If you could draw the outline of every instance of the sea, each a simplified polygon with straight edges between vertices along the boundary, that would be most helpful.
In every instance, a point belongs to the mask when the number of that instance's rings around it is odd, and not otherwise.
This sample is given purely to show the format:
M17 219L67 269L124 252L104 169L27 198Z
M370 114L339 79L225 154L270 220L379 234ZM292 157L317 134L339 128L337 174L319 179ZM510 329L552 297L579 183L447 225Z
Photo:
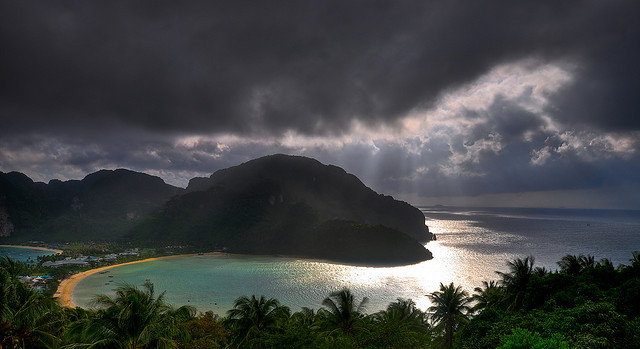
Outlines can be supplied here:
M506 271L506 261L531 256L535 257L535 265L555 270L560 259L567 254L591 254L597 259L608 258L616 265L629 263L633 251L640 251L640 211L512 208L469 208L436 206L421 208L430 231L436 234L436 240L425 244L435 258L417 264L393 267L372 267L348 265L324 261L293 258L223 254L173 258L117 267L104 274L95 274L84 279L76 286L72 299L74 304L84 307L93 307L92 300L96 294L114 295L114 289L123 284L140 285L148 280L153 283L157 294L164 292L165 300L175 306L190 305L202 312L209 311L224 316L239 296L252 295L276 298L295 312L304 307L319 309L324 299L337 290L348 288L355 294L357 302L367 298L365 312L371 313L377 312L399 298L412 300L424 311L430 306L428 295L438 290L441 284L455 283L471 294L483 281L498 280L497 271Z
M25 248L5 247L0 247L0 256L7 256L13 259L22 262L33 263L37 262L37 257L42 256L55 254L55 252L51 251L32 249Z

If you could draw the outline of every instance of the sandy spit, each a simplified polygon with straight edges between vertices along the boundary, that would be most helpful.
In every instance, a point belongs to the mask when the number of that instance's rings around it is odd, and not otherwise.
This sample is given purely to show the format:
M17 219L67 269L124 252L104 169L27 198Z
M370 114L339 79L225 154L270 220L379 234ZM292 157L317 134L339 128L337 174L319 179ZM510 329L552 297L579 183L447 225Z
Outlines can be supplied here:
M13 245L0 245L0 247L9 248L19 248L36 250L49 251L54 252L58 254L62 254L64 252L61 250L42 247L31 246Z

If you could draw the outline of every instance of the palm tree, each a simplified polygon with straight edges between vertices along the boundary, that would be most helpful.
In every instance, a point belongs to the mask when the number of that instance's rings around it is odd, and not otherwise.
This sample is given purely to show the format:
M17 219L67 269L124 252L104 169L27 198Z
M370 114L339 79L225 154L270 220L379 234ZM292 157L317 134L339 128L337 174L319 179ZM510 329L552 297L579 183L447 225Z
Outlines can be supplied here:
M474 290L475 294L471 297L475 304L471 309L475 311L483 309L493 305L499 304L503 297L503 291L496 281L489 281L491 282L482 281L482 287L476 287Z
M156 297L153 284L147 281L142 285L142 289L128 284L123 284L118 287L114 298L104 295L94 297L93 304L101 308L95 317L82 318L72 325L71 332L76 333L80 340L89 348L123 348L132 349L157 347L168 348L177 348L177 339L182 339L187 335L183 324L193 318L195 312L193 308L185 306L175 309L164 303L164 292Z
M533 256L528 256L523 259L517 258L512 261L507 261L509 272L505 273L497 271L496 273L502 277L502 283L507 292L507 299L510 309L516 309L520 307L526 294L528 285L531 278L534 274L534 264L535 260Z
M365 297L358 303L355 301L354 296L349 289L344 288L344 289L331 293L329 297L325 298L322 303L326 309L325 312L326 319L330 326L341 329L345 333L350 336L353 336L357 326L364 316L363 311L369 299Z
M440 290L432 293L428 295L433 305L428 309L432 313L431 318L436 325L436 329L444 330L444 347L448 349L453 347L453 336L459 325L468 321L468 316L472 309L467 305L472 300L468 297L468 293L459 286L456 287L453 282L446 286L440 283Z
M292 315L291 319L293 323L299 326L303 326L311 328L315 326L317 321L317 312L310 308L306 307L302 307L301 311L297 312Z
M610 270L614 270L615 268L612 261L608 258L602 258L596 265L601 268L610 269Z
M575 255L566 255L557 263L562 272L572 275L578 275L582 270L582 266L580 262L580 258Z
M17 277L22 271L19 263L7 258L3 258L0 265L0 347L15 348L28 348L33 347L56 348L59 343L59 336L62 330L62 315L59 307L52 300L41 295L28 288Z
M25 285L19 280L19 276L25 272L27 267L24 263L15 260L7 256L2 256L0 259L0 323L2 320L3 308L16 306L20 304L19 295L25 293L26 289Z
M632 257L629 261L631 262L631 267L636 268L640 268L640 252L638 251L633 251L632 253Z
M417 308L414 301L399 298L394 302L389 304L386 310L381 311L369 317L371 321L371 326L367 326L368 332L364 339L363 347L367 347L367 344L377 347L392 348L412 348L420 346L430 340L430 329L428 318L424 312Z
M248 342L259 337L262 332L278 324L280 320L288 318L290 314L289 308L280 305L279 301L274 298L266 299L264 295L259 298L252 294L251 298L246 296L242 296L235 300L233 309L228 311L228 321L234 329L241 343Z
M544 267L535 267L534 270L534 275L541 277L544 277L550 274L550 270Z
M596 264L594 256L588 255L584 255L580 254L579 256L571 255L566 255L557 263L562 271L568 274L576 276L581 273L585 270L594 268Z
M394 302L389 304L386 310L378 312L374 317L376 321L394 325L396 327L403 327L409 329L428 329L428 324L426 316L424 312L417 308L415 303L412 299L407 300L399 298Z
M591 255L580 255L579 257L579 261L582 267L582 270L590 269L594 267L595 267L596 263L595 261L595 257Z
M27 271L28 267L26 263L15 260L8 256L2 256L0 259L0 269L6 271L12 280L18 280L19 276Z

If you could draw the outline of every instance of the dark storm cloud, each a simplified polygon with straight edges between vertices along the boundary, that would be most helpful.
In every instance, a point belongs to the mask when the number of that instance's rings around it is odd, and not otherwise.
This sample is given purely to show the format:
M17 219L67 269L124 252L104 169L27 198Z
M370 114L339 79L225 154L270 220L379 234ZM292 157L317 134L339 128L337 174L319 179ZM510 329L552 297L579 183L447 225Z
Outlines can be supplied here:
M338 164L353 171L375 189L384 192L406 193L429 197L464 195L468 196L545 191L572 190L590 190L600 188L639 187L640 179L636 174L640 172L640 142L637 133L605 134L588 129L575 128L569 132L546 127L543 119L519 106L513 101L499 96L485 109L467 113L461 117L478 122L466 130L453 128L432 133L427 139L407 140L401 143L391 143L377 142L375 148L362 148L357 156L352 154L348 159L358 158L358 164L367 163L367 167L355 166L329 153L314 153L315 157ZM543 161L535 152L546 153ZM576 202L572 205L588 204ZM548 204L553 205L552 197Z
M20 170L38 180L79 178L98 169L123 167L158 175L170 183L185 186L189 179L275 152L302 155L345 168L374 189L387 194L408 193L421 197L454 196L570 190L596 191L602 188L640 188L640 103L636 95L640 88L640 3L633 1L490 1L319 1L296 2L192 1L188 2L100 1L85 2L3 1L0 6L0 171Z
M354 119L370 124L391 123L415 108L429 108L442 92L471 81L496 65L529 57L548 61L565 60L574 66L575 83L556 97L549 110L568 124L581 123L616 129L638 129L638 64L638 1L539 2L418 1L412 2L365 1L247 2L150 2L110 1L96 2L4 1L0 7L0 40L3 48L0 60L0 116L4 134L37 128L73 127L96 130L129 126L163 132L230 132L238 134L280 134L288 129L307 134L335 134L347 130Z
M498 135L504 142L509 143L522 139L529 133L539 133L544 124L544 122L540 116L524 109L512 101L506 100L501 96L497 96L492 104L487 110L477 111L469 111L466 117L483 120L482 122L474 126L469 139L465 142L472 144L479 140Z
M618 131L631 129L636 130L640 129L640 103L636 93L640 90L640 48L640 23L637 19L640 14L637 3L632 7L625 7L633 2L624 2L612 1L609 6L600 9L599 15L589 20L590 31L577 38L575 45L580 55L582 64L577 69L574 83L566 86L564 91L552 97L549 112L572 125L581 124L593 125L602 129Z

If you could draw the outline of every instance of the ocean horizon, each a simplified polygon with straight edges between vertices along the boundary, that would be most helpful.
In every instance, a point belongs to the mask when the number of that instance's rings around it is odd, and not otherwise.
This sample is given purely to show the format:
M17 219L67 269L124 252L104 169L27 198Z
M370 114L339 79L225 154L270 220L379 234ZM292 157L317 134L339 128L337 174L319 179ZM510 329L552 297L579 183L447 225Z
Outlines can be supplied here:
M221 315L231 308L235 299L243 295L263 295L276 298L283 304L296 311L303 307L320 308L322 300L334 291L346 287L350 288L358 298L369 297L368 313L383 309L398 298L413 299L419 308L426 310L430 305L427 294L437 290L440 283L447 284L453 282L471 294L482 281L497 280L496 271L506 270L506 261L531 255L535 257L537 265L553 270L557 269L557 262L566 254L592 254L596 259L609 258L615 265L628 263L632 252L640 249L640 211L626 210L605 210L455 207L434 206L420 208L425 215L425 222L438 239L425 244L435 257L431 260L412 265L392 267L362 267L322 261L282 257L225 255L182 257L112 268L109 273L90 275L77 285L72 298L73 303L86 308L97 293L112 294L116 286L123 283L139 285L147 281L153 282L158 292L166 291L166 300L173 305L192 305L202 312L209 310Z

